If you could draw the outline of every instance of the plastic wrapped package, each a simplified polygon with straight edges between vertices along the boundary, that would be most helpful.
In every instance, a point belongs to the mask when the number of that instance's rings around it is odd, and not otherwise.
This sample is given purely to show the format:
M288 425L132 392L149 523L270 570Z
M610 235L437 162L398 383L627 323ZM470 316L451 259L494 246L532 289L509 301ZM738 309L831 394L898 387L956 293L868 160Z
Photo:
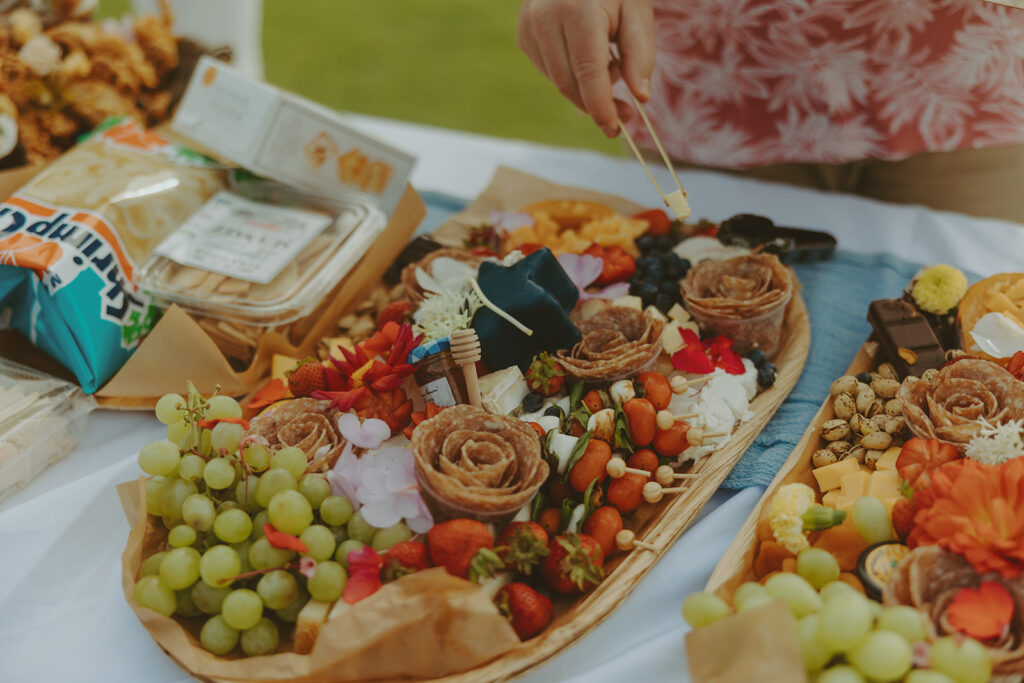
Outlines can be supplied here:
M222 351L237 371L249 367L264 334L277 333L296 345L304 339L318 312L331 302L331 293L357 264L385 227L388 219L375 202L358 195L323 198L237 172L230 192L219 192L162 243L140 273L142 290L162 309L176 304L190 314Z
M156 321L158 312L137 289L136 273L155 247L225 184L225 170L147 130L128 118L105 123L83 142L43 170L26 185L0 204L0 308L10 310L11 326L72 371L86 392L93 393L123 365Z
M95 406L95 401L72 384L7 360L0 358L0 499L4 498L28 483L47 467L70 453L84 430L87 415Z

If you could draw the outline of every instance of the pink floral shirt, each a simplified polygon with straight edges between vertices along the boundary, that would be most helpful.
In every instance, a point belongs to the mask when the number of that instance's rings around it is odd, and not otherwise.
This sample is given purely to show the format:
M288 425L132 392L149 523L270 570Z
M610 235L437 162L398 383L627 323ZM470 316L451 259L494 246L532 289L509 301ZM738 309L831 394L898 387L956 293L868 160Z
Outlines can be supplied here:
M739 168L786 162L838 163L867 158L898 160L921 152L1024 143L1024 11L979 0L655 0L658 57L652 80L652 102L645 107L667 151L677 159L710 166ZM639 139L653 146L638 116L630 125Z

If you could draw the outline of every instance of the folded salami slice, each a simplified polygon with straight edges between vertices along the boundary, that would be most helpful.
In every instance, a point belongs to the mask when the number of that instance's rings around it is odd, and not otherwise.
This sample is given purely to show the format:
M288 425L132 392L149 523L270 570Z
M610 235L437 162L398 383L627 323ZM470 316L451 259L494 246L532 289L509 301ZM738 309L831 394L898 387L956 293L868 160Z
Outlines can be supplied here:
M704 333L708 335L721 334L735 341L735 349L741 354L753 348L760 348L770 357L778 349L785 308L792 296L793 284L789 272L774 254L751 254L720 261L705 260L689 270L682 286L685 305Z
M978 434L982 417L992 425L1024 418L1024 384L999 365L985 360L965 358L945 367L928 381L921 379L907 379L901 386L899 394L907 424L915 436L938 439L955 447L963 453L969 441Z
M900 563L883 592L882 598L884 605L909 605L926 616L928 640L959 633L948 621L947 610L962 587L976 589L984 581L997 581L1006 587L1015 602L1014 615L1005 633L996 639L982 643L988 648L993 666L993 681L1019 681L1024 669L1024 579L1005 580L997 573L978 574L964 558L957 554L936 546L921 546L916 548Z
M467 516L491 522L495 515L512 515L529 502L548 476L549 466L542 458L539 437L528 424L512 417L493 415L469 405L456 405L421 423L413 432L412 443L417 475L422 487L424 498L437 520Z
M300 448L305 452L309 461L306 472L319 472L328 470L337 460L346 441L337 428L337 422L340 412L331 401L308 398L298 398L274 404L250 422L250 433L266 438L272 451L288 446Z
M661 351L661 340L664 324L647 313L626 307L608 307L580 324L582 338L570 351L562 350L557 353L560 362L570 375L580 379L595 381L610 381L636 373L653 361Z

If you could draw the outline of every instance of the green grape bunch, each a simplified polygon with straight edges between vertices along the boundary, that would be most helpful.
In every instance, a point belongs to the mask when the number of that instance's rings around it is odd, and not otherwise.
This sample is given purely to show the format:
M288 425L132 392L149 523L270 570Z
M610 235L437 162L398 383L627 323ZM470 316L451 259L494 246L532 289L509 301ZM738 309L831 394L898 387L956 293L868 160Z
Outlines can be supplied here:
M382 551L413 534L403 523L381 530L368 525L345 497L334 495L324 473L307 473L308 457L301 449L288 447L272 450L262 438L248 435L240 404L231 397L215 394L204 399L190 382L187 395L167 394L156 403L156 418L166 426L166 439L144 445L137 458L141 469L149 476L145 484L147 510L155 524L167 528L166 542L141 564L133 596L138 605L172 618L203 618L199 639L204 648L219 656L241 651L246 656L271 654L291 638L290 630L309 601L332 602L342 597L347 581L347 553L366 544ZM277 547L268 536L271 527L274 539L284 534L294 538L293 547Z

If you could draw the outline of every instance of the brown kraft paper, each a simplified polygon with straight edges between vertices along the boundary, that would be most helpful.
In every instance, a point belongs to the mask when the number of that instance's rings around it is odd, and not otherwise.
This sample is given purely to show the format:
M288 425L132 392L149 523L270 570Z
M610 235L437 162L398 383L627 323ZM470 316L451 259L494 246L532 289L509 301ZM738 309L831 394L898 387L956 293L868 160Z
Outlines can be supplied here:
M272 655L237 659L216 656L202 648L195 634L178 621L137 605L133 599L134 582L144 559L162 548L167 532L145 511L145 478L119 485L118 492L131 529L122 558L122 585L127 602L156 643L187 672L204 680L261 683L302 683L410 678L434 678L472 669L518 646L520 642L511 626L479 586L448 574L443 568L434 568L411 574L385 585L380 591L349 608L337 603L329 619L324 623L310 655L283 652Z

